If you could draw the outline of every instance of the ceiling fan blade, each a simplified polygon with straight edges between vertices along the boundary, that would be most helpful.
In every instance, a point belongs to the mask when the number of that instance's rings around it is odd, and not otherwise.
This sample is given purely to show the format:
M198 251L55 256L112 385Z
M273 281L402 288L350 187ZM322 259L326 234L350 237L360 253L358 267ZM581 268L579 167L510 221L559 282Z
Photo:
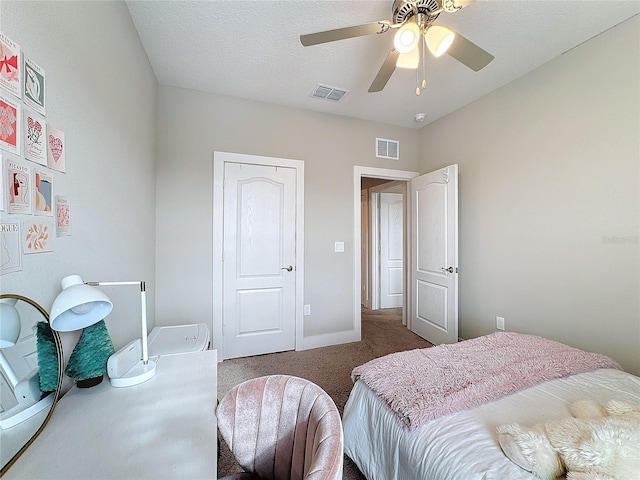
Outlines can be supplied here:
M369 94L370 93L378 92L383 90L391 76L395 72L397 60L399 56L399 52L397 50L393 49L388 55L385 60L377 74L368 90Z
M388 29L388 22L384 21L380 21L356 26L342 28L309 34L304 35L300 35L300 40L303 46L308 46L331 42L340 40L384 32Z
M480 70L490 63L495 57L455 31L455 38L452 44L449 48L446 53L452 57L476 72Z

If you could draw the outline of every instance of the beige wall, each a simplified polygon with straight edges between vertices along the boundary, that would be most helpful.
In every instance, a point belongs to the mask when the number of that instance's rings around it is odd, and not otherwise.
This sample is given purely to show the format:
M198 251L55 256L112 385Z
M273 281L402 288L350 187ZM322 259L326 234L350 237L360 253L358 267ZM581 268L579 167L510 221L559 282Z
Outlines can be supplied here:
M529 74L421 130L421 171L430 171L453 162L460 165L460 262L459 293L460 333L465 339L495 331L495 315L504 316L508 330L546 336L575 346L611 355L628 370L640 375L640 20L638 16L591 40Z
M264 103L162 86L159 90L158 117L157 205L157 312L159 324L202 322L212 325L212 245L213 151L222 151L303 160L305 164L305 254L304 303L311 305L311 316L304 317L304 336L309 337L352 330L354 293L354 255L353 165L408 170L416 170L418 163L418 131L376 123L270 105ZM397 161L375 158L375 137L400 140L401 159ZM345 253L334 253L334 241L345 241Z
M23 270L0 277L1 293L17 293L33 298L47 310L60 290L60 279L75 272L87 280L144 280L148 282L148 308L150 325L154 322L155 284L155 152L156 80L124 2L16 2L1 0L0 7L1 31L21 46L22 50L46 71L46 121L65 131L67 173L54 172L54 195L68 195L71 208L72 236L54 238L54 252L23 256ZM116 287L104 290L114 303L114 310L106 321L116 348L139 336L139 292L134 288ZM35 217L28 215L13 215L1 211L2 221L20 221ZM66 354L70 354L75 342L71 334L64 334ZM21 157L19 162L35 166ZM5 159L18 157L3 154Z

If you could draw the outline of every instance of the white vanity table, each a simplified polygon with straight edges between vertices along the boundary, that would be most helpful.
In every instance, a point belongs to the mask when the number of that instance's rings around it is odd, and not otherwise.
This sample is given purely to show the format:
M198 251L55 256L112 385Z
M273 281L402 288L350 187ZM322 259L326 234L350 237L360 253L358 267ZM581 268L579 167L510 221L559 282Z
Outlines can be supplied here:
M217 351L210 350L159 357L156 376L145 383L131 387L119 388L111 387L107 378L98 386L86 389L73 388L61 398L46 428L28 449L5 474L5 479L161 479L217 479L217 424L215 414L217 399Z

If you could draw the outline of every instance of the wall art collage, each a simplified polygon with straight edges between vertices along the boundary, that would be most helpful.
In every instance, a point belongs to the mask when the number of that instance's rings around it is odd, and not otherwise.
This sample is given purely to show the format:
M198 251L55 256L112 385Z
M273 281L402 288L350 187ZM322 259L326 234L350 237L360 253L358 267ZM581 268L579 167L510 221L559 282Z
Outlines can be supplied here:
M46 71L32 59L24 55L17 43L0 32L0 212L2 216L0 223L0 274L22 270L22 255L53 251L54 237L71 236L70 206L68 197L54 194L55 175L66 172L66 144L64 131L57 126L47 123L46 94Z

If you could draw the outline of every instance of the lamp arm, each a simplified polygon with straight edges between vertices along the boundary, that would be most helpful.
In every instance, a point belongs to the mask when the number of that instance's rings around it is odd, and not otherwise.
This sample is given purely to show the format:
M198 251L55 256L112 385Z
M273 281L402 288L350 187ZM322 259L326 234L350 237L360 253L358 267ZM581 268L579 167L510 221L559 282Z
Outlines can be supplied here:
M148 354L147 321L146 298L145 282L141 281L141 307L142 329L142 358L144 365L148 364Z
M146 290L145 281L122 281L114 282L93 281L89 282L84 282L88 285L95 286L111 286L134 285L139 285L141 293L141 330L142 352L142 360L145 365L148 364L148 346L147 319L146 296Z

